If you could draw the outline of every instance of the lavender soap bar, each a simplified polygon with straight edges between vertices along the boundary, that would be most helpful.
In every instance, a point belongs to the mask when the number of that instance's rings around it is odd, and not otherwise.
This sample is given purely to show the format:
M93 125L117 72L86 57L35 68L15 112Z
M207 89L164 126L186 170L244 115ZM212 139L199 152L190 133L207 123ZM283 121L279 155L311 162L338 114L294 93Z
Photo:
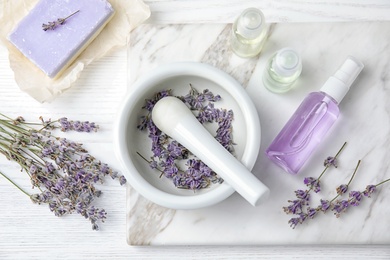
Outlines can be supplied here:
M51 78L55 78L61 74L100 32L113 16L114 11L110 3L105 0L40 0L27 16L23 18L7 39L14 45L32 62Z

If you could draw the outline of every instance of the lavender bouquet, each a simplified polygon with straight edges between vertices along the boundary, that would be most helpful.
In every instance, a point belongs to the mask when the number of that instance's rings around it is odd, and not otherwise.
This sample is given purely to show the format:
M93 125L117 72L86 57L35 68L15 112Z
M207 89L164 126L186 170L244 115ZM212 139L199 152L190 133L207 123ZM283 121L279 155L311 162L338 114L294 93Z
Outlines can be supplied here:
M90 221L94 231L99 229L98 222L104 222L107 212L103 209L96 208L93 204L94 199L99 197L103 193L95 187L95 183L103 183L105 178L109 176L113 179L118 179L121 185L126 183L125 178L117 173L106 164L99 161L88 153L80 143L76 143L69 140L52 135L52 131L58 129L65 132L70 131L85 132L89 133L98 131L98 126L92 122L71 121L64 117L54 121L41 119L38 123L28 123L21 117L12 119L0 113L0 152L9 160L18 163L22 170L30 179L34 193L28 192L16 184L0 170L0 174L30 198L35 203L48 205L50 210L58 217L76 212Z

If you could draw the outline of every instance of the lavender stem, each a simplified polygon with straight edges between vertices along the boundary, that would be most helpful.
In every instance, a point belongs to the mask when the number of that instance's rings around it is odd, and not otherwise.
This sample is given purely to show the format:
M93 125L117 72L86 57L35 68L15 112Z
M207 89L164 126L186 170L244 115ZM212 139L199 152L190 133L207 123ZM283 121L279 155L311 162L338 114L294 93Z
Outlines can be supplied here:
M347 185L348 186L349 186L353 179L356 173L358 168L359 168L361 161L362 160L359 160L356 166L352 176L351 177ZM336 195L330 202L331 203L337 199L340 195L340 194Z
M390 177L389 179L383 181L375 185L377 187L389 181L390 181Z
M0 171L0 175L1 175L12 184L21 191L29 197L31 196L30 194L25 191L19 186L4 174L1 172Z
M81 10L78 10L73 13L62 19L65 20L66 20L80 11Z
M361 160L358 160L357 166L356 166L352 176L351 177L347 185L349 186L353 179L356 173L359 166L360 166Z

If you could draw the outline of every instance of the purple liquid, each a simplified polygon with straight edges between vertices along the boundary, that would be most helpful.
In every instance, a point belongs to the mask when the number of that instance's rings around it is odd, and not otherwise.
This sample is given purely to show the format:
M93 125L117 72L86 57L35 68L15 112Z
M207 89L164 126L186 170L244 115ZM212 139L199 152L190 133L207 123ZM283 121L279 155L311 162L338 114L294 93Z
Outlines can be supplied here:
M280 166L286 171L290 173L295 174L299 171L317 146L337 119L339 114L339 110L337 102L324 92L313 92L307 96L287 123L271 144L266 151L267 156L275 163Z

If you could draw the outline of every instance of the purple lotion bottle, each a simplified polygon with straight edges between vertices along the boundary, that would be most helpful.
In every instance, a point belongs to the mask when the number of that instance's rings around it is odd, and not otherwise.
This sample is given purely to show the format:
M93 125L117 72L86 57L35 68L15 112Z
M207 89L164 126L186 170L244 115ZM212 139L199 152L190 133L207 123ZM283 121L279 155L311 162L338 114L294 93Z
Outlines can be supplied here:
M298 173L301 168L318 145L339 116L339 104L347 93L350 87L365 65L353 57L349 56L336 73L327 80L319 92L311 92L304 100L277 136L266 150L266 155L275 163L288 172L294 174Z

